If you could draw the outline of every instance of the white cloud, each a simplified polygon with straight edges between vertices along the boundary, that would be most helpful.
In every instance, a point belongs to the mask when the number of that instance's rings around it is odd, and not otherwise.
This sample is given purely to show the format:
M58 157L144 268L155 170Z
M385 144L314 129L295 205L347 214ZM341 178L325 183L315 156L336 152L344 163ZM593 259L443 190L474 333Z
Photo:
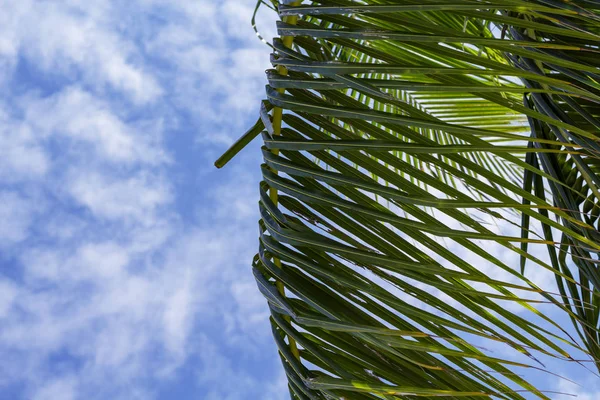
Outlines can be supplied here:
M33 200L13 191L4 191L0 190L0 221L3 221L0 225L0 247L6 247L22 241L27 237L35 214L39 209L41 205L33 203Z
M115 220L121 220L128 222L132 220L149 225L153 223L159 207L169 203L172 199L168 184L160 177L147 174L143 174L123 179L116 179L105 174L100 174L94 171L87 171L83 173L74 173L70 176L68 191L77 202L89 208L95 216Z
M259 106L258 100L264 97L264 70L270 67L268 56L270 49L256 38L249 22L252 14L254 2L228 2L183 6L173 5L174 13L170 23L160 27L148 43L148 50L154 55L170 62L177 72L173 84L176 90L174 100L179 108L186 111L196 121L201 121L205 124L210 123L211 128L202 131L200 137L204 145L209 141L218 144L231 141L237 136L242 134L245 127L239 120L231 120L230 115L240 115L257 114ZM273 13L261 13L259 17L262 26L269 26L273 18ZM264 35L268 37L274 32L270 30Z
M591 381L586 385L578 385L564 380L560 380L555 391L563 393L559 394L553 395L552 399L559 400L575 399L580 400L595 400L600 398L600 390L595 382Z
M129 262L129 255L126 249L113 242L106 242L102 243L86 243L82 245L71 254L67 254L49 249L41 249L29 251L24 254L24 266L27 273L27 278L33 280L43 280L58 283L76 282L83 280L96 280L101 283L121 277L124 272L124 268Z
M193 313L192 307L194 294L192 292L191 274L189 270L184 272L184 276L180 278L177 290L167 297L163 318L165 330L165 338L166 346L172 353L181 358L185 357L185 346L191 325L191 317Z
M0 109L0 178L7 183L23 179L33 179L42 177L48 171L50 162L48 154L40 140L28 126L25 126L14 121L5 110Z
M0 280L0 319L1 319L8 315L11 309L18 294L18 289L16 285L11 282L7 280Z
M122 163L140 162L154 164L165 162L167 158L163 151L157 147L158 138L156 134L150 130L142 132L133 124L127 122L113 111L107 102L76 86L72 86L64 89L58 93L46 98L39 98L35 96L27 96L21 99L22 106L25 110L25 119L28 123L28 128L36 133L36 137L48 140L56 136L58 140L68 139L73 150L81 153L80 157L89 160L90 156L90 151L108 161ZM67 152L72 149L66 148Z
M268 381L259 381L252 376L250 372L242 367L231 358L223 355L216 344L206 337L201 337L200 340L203 351L200 357L200 367L198 371L198 380L208 388L202 398L206 400L232 400L260 398L266 400L282 400L290 398L287 386L287 381L283 372Z
M0 30L1 35L11 39L0 42L0 55L4 55L4 63L16 67L18 54L22 54L32 64L49 76L59 77L63 79L80 80L101 91L106 86L126 94L134 103L141 104L155 100L161 95L162 89L154 77L142 68L135 44L128 38L123 35L119 20L113 17L118 10L107 4L103 6L92 6L87 2L72 1L61 5L46 1L37 2L29 0L16 2L10 1L2 6L9 18Z
M64 378L55 380L45 385L36 391L32 398L34 400L53 400L57 399L66 400L72 400L76 398L76 380L72 378Z
M78 387L77 398L91 398L89 391L105 379L111 379L112 385L125 393L144 389L144 385L125 386L129 380L142 377L160 379L172 376L191 357L205 351L200 345L191 341L194 330L221 326L225 329L227 316L235 315L237 320L225 337L218 337L245 354L247 348L256 355L256 345L268 338L259 327L266 328L265 303L257 292L253 294L250 273L240 276L239 264L246 264L253 247L240 236L233 236L230 229L216 233L197 229L187 233L181 232L177 240L170 239L168 252L160 248L140 253L136 246L136 237L124 242L84 242L74 249L39 248L27 250L21 259L25 274L25 284L5 301L8 312L0 330L0 355L16 350L21 356L15 368L24 368L25 364L47 365L54 353L63 352L85 363L87 369L77 371L75 377ZM241 343L236 342L246 329L258 336ZM234 304L225 298L215 302L223 295L236 299ZM19 301L16 312L14 298L18 294ZM238 249L239 254L232 254L231 248Z
M190 356L185 346L189 339L189 329L195 316L191 308L195 295L190 289L198 285L197 279L188 273L189 265L162 265L153 268L127 252L126 248L113 243L88 244L79 247L71 257L67 252L50 249L30 251L22 260L27 272L27 286L20 288L18 311L6 313L0 332L0 354L17 351L21 354L20 363L32 363L53 368L49 361L54 354L62 352L83 362L87 367L78 371L74 379L85 383L81 395L88 399L90 389L110 378L112 387L128 393L127 383L133 379L158 377L158 370L170 364L173 372ZM14 300L2 298L6 309L15 309ZM13 367L17 369L24 367L17 362Z

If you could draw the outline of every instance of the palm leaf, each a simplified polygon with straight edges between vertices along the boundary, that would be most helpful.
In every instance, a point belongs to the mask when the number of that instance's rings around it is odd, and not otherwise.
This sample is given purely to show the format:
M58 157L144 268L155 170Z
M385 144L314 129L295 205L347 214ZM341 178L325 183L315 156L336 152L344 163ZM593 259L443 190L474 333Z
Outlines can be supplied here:
M222 166L260 132L263 138L263 181L260 187L260 249L252 264L255 278L271 309L273 332L294 399L394 399L424 397L524 399L525 393L547 400L549 395L520 377L519 369L545 369L538 359L552 357L575 362L571 352L584 352L599 361L597 281L598 239L598 102L600 98L597 59L600 20L594 2L437 0L403 1L322 0L284 5L274 3L283 19L277 26L281 39L274 40L266 94L257 123L215 164ZM559 294L545 292L523 274L526 262L556 274ZM569 315L577 327L582 347L564 329L535 306L545 302ZM530 243L546 245L551 256L548 264L527 251ZM522 269L502 261L493 247L519 255ZM512 350L499 358L481 347L496 343ZM520 235L498 231L489 222L522 227ZM531 224L532 220L543 227L539 236Z

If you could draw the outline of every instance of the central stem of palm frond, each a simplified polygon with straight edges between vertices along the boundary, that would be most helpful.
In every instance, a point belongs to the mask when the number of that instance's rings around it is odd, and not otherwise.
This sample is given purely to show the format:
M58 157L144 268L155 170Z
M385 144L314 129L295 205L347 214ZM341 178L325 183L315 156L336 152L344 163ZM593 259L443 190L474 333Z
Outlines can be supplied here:
M283 111L281 107L275 107L273 110L273 127L275 135L281 135L281 130ZM299 352L295 341L292 337L288 336L291 353L298 359L300 359ZM276 206L278 203L278 193L277 189L271 187L269 190L269 197ZM281 38L283 43L286 47L291 48L293 41L293 36L285 36ZM288 16L283 18L283 21L294 26L296 24L298 17L296 16ZM283 296L285 296L285 288L283 282L279 281L276 281L276 286L279 292ZM287 69L283 66L278 66L277 69L278 73L282 75L287 75ZM281 262L278 258L274 258L274 262L278 269L282 267ZM299 5L302 1L297 1L290 4L294 6ZM276 156L280 152L276 149L272 151ZM278 89L278 92L283 93L286 89ZM277 171L272 171L276 174L277 174ZM289 316L287 319L290 322Z

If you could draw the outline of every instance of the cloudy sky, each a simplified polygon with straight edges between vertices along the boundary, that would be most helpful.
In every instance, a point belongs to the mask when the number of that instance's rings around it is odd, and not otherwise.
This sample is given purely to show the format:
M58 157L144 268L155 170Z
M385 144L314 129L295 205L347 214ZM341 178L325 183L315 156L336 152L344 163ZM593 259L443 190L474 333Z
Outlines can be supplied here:
M264 71L268 66L268 47L258 41L249 23L255 0L220 1L198 0L0 0L0 299L0 400L150 399L251 400L278 400L287 399L285 379L270 334L266 304L255 287L249 265L257 246L257 194L260 157L256 142L220 172L213 168L213 161L254 122L264 90ZM584 383L583 387L547 380L544 388L578 392L583 400L597 399L591 380L564 369L563 373ZM260 29L269 34L271 17L263 12Z
M285 399L285 382L270 335L265 304L256 288L248 266L257 246L256 201L259 161L256 145L225 169L218 172L212 165L217 156L252 123L264 92L263 72L268 66L268 48L257 40L249 22L254 2L250 1L56 1L0 0L0 30L0 328L0 400L146 399Z

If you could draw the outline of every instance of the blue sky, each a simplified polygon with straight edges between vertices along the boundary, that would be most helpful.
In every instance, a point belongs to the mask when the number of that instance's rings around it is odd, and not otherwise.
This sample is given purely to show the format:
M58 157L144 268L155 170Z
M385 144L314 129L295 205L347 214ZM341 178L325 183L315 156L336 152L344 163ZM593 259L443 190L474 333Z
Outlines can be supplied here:
M249 263L257 247L257 194L260 160L259 143L253 143L222 171L214 170L213 161L254 122L264 90L269 48L257 40L249 22L255 1L79 0L50 1L0 0L0 277L0 400L126 399L277 400L288 399L285 380L270 334L267 305L255 287ZM585 384L580 388L545 377L538 379L544 388L578 392L583 400L596 399L598 385L569 366L561 372ZM264 12L259 19L262 32L272 33L271 16Z
M221 172L213 168L214 159L254 121L264 89L263 71L268 67L268 48L257 40L249 23L254 1L2 1L0 5L0 182L0 400L35 399L285 399L285 382L270 335L266 305L255 287L249 264L257 246L256 192L260 160L257 144Z

